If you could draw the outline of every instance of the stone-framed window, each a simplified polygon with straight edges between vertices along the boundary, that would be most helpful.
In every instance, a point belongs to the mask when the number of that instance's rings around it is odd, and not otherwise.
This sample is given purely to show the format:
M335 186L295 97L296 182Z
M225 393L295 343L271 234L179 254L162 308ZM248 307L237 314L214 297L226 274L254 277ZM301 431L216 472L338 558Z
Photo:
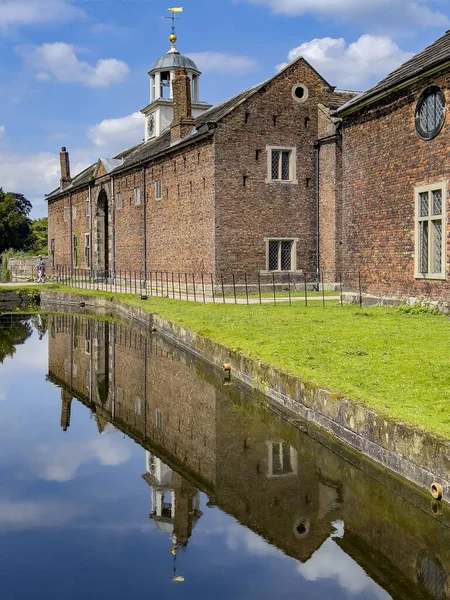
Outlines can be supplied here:
M142 408L142 402L141 398L137 397L135 399L135 415L137 416L141 416Z
M118 404L121 405L123 404L124 400L124 392L122 388L118 387L116 393L116 399Z
M162 198L162 187L161 180L159 180L155 182L155 199L157 200L161 200Z
M268 472L267 477L269 478L289 476L297 474L297 450L286 442L280 441L267 441L268 451Z
M446 182L415 188L415 220L416 224L415 239L415 278L422 279L446 279L446 248L445 244L446 238L445 226L446 220Z
M116 195L116 203L117 209L122 209L122 197L121 192L118 192Z
M86 203L86 217L90 217L91 211L91 205L89 200L87 200Z
M77 208L78 207L74 206L72 208L72 218L75 219L76 219L77 215Z
M140 196L140 188L138 187L134 189L134 200L135 206L139 206L141 201Z
M163 413L160 409L156 409L155 414L155 420L156 428L161 431L163 431L164 427L164 415Z
M284 147L266 146L267 156L267 174L266 183L284 183L297 184L298 182L296 172L296 147Z
M54 268L55 268L55 239L51 239L50 242L50 249L51 267Z
M296 271L296 265L297 245L298 239L294 238L265 238L266 250L266 271L271 272L283 272Z
M78 268L79 264L79 253L78 240L78 236L74 234L73 239L73 249L72 247L73 253L73 266Z
M90 233L85 233L85 250L84 248L85 254L85 260L87 268L91 268L91 248L90 237Z
M65 222L67 222L69 218L69 207L65 206L67 207L64 207L64 211L63 218Z

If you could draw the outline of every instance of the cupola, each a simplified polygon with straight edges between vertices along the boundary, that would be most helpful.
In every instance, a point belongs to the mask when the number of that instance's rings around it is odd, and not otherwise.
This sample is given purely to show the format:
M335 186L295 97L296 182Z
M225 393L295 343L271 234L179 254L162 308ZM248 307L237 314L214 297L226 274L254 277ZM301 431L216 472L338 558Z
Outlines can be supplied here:
M208 103L200 101L199 90L199 79L201 74L193 60L180 54L176 48L177 36L173 32L169 38L172 46L167 53L156 61L149 72L150 82L150 104L141 111L145 116L145 141L156 138L169 129L174 118L174 102L173 85L177 72L182 70L189 79L190 83L192 112L192 118L196 118L212 106Z

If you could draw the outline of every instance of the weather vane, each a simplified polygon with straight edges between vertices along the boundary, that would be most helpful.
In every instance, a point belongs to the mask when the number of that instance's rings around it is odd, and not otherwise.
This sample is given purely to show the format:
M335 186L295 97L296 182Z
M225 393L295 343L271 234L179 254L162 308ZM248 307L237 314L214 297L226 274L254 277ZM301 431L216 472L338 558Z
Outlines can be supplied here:
M169 35L169 39L172 45L172 51L175 51L175 44L177 40L177 38L175 28L175 20L177 20L181 18L179 17L174 16L178 13L182 13L183 11L183 7L173 7L168 9L168 12L172 13L170 17L165 17L172 20L172 32L170 36Z

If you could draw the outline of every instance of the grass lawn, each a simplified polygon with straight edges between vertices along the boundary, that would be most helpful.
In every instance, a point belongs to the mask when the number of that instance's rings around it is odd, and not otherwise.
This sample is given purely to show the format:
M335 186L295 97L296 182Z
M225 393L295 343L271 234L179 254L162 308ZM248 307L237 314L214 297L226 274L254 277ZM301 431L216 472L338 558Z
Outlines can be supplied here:
M243 354L262 360L305 380L364 403L392 419L403 421L450 439L450 321L448 316L411 310L375 307L362 309L352 305L342 307L335 304L312 304L307 308L302 303L271 305L206 305L151 297L145 302L134 296L117 295L119 299L149 311L159 313L163 318L181 325ZM95 295L112 296L106 293L69 290L75 292Z

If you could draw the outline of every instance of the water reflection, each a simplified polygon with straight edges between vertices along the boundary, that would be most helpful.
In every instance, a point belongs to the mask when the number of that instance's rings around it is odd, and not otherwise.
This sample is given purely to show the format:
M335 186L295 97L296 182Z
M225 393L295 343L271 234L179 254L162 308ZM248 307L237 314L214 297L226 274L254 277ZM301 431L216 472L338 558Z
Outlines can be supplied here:
M450 520L446 505L432 505L429 499L370 463L363 461L327 438L316 440L271 414L234 386L224 386L221 375L159 338L118 324L68 316L51 316L41 327L48 327L48 380L60 387L61 403L60 426L65 439L39 445L32 460L33 468L42 480L63 484L72 482L90 464L121 468L121 478L130 477L132 451L120 435L125 434L139 445L142 478L148 486L148 522L169 544L161 564L170 564L172 581L189 583L200 578L207 587L196 594L206 597L287 598L301 597L447 599L450 563ZM87 407L101 436L92 439L72 440L72 435L82 418L80 403ZM251 585L246 583L252 572L242 573L239 569L251 554L269 574ZM31 325L23 319L15 339L23 340ZM0 514L17 519L8 506L0 503ZM293 589L292 571L301 578L302 588ZM221 580L214 592L211 571ZM32 507L21 507L25 521ZM49 513L37 513L43 519L49 518Z

